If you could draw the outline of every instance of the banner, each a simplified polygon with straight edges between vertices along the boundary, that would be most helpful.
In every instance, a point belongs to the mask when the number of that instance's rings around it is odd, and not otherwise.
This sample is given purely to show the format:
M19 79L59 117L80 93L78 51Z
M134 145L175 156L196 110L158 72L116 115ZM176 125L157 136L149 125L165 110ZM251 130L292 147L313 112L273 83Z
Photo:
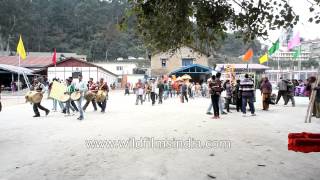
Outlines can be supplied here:
M53 81L53 82L50 93L49 97L50 97L57 100L61 101L61 99L66 91L66 86L63 84L56 81Z

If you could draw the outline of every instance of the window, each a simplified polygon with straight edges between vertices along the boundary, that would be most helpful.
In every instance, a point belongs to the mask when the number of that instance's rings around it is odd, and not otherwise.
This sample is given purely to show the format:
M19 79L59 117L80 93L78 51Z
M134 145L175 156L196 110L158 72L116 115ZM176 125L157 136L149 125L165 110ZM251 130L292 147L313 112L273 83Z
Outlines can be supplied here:
M182 61L182 66L187 66L193 64L193 59L191 58L183 58Z
M162 68L168 67L167 66L167 59L161 59L161 64Z
M117 71L122 71L123 70L123 66L116 66Z

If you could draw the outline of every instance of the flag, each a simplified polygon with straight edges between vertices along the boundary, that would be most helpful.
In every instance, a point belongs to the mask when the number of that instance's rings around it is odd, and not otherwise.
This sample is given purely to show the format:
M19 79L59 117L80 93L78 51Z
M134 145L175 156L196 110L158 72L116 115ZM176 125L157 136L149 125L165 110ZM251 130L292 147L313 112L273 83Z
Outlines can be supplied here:
M21 58L22 59L26 59L26 54L22 39L21 34L19 40L17 47L17 52Z
M262 64L268 61L268 55L266 52L266 54L260 57L259 59L259 63Z
M297 47L299 48L296 48L293 54L293 59L297 59L301 54L301 47Z
M57 61L56 58L56 49L54 47L54 53L52 58L52 62L55 66Z
M273 42L273 46L268 50L268 54L271 56L273 54L278 50L280 46L279 39L274 43Z
M245 54L243 57L243 61L247 61L246 62L250 60L253 56L253 50L250 48Z
M294 38L288 42L288 50L290 50L294 48L296 46L300 44L300 38L299 31Z

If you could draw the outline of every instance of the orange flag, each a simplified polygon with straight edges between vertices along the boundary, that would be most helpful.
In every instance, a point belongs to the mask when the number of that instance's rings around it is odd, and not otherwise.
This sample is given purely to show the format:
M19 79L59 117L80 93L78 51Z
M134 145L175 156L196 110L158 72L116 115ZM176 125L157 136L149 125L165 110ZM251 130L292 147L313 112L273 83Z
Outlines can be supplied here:
M245 54L243 57L243 61L247 62L248 61L253 57L253 50L250 48Z

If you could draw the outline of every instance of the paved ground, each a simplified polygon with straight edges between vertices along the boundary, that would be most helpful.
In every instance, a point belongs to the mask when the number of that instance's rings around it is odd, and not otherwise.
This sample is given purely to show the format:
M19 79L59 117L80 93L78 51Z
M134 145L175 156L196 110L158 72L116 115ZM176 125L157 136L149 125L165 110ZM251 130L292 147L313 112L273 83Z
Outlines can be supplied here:
M260 103L256 103L258 116L242 118L240 113L234 113L224 116L219 120L214 120L204 113L210 100L201 98L182 105L177 99L170 99L163 104L152 107L150 103L134 106L134 96L124 97L120 92L111 92L107 113L103 114L88 109L84 121L79 122L75 116L65 117L60 113L51 113L48 117L32 118L32 108L30 104L26 104L4 107L4 111L0 113L0 179L121 179L182 179L186 180L203 179L212 179L207 175L213 176L217 179L243 179L250 180L277 179L318 180L320 175L320 153L303 154L287 150L287 136L289 132L300 132L304 131L319 132L320 126L320 121L314 119L312 124L303 124L308 99L303 98L297 99L298 106L294 108L281 105L272 106L270 112L262 112ZM94 148L85 143L89 140L118 140L132 138L141 139L139 137L161 139L179 139L186 140L191 137L202 141L211 140L228 140L231 144L231 148L199 149L179 149L171 148L163 149L141 148L137 149L131 148L116 149L104 148ZM52 102L46 100L45 106L50 107Z

